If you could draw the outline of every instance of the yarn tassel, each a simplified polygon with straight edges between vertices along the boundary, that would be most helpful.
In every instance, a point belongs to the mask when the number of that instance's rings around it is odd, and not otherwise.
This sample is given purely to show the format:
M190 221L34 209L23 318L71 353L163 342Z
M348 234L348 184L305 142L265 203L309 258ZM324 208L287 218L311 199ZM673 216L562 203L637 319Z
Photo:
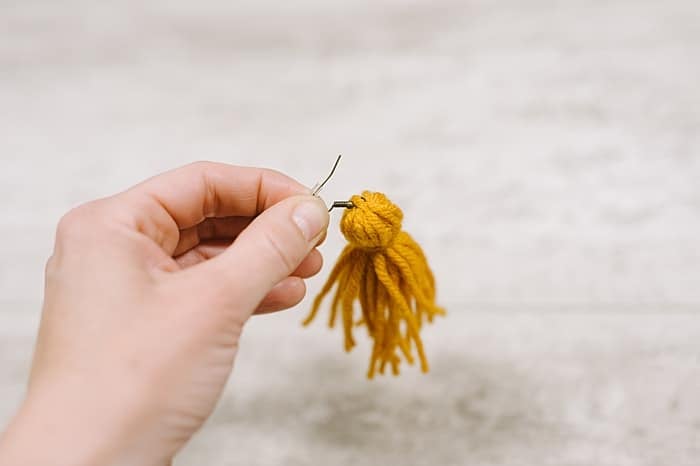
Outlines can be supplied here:
M401 230L403 215L402 211L383 194L367 191L350 199L354 207L345 211L340 224L341 230L349 244L345 247L321 291L314 301L312 311L303 323L308 326L315 318L324 299L335 289L330 311L329 325L332 329L340 316L344 331L344 347L348 353L356 344L353 332L355 326L363 325L374 342L367 375L371 380L377 372L383 375L388 367L397 376L402 358L410 364L415 364L414 349L423 372L427 372L429 367L420 335L420 329L425 322L431 322L436 315L445 315L445 310L435 304L435 280L422 249L409 234ZM355 317L357 301L362 314L359 319Z

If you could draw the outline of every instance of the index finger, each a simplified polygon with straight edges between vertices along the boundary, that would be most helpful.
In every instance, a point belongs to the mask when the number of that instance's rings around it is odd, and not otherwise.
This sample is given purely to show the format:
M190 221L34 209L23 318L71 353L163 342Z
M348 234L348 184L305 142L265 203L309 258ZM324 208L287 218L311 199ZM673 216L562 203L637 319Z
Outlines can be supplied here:
M151 178L116 196L115 200L122 200L128 208L127 215L133 220L135 229L151 238L171 255L178 243L180 231L198 224L208 217L248 216L253 217L269 207L290 196L309 193L309 189L293 179L277 171L262 168L244 167L212 162L196 162Z

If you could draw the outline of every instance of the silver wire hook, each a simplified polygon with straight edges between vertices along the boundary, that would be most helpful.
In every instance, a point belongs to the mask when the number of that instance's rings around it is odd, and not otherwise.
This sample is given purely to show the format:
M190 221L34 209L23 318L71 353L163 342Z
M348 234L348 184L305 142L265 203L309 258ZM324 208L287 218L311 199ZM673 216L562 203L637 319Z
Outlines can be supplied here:
M321 183L317 183L312 190L312 195L317 196L323 188L327 182L331 179L335 172L337 168L342 157L342 154L337 157L337 158L330 173Z
M312 195L317 197L320 192L326 184L333 176L337 168L342 157L342 154L337 157L330 173L321 183L317 183L312 189ZM335 208L346 208L348 209L356 207L351 201L334 201L328 211L331 212Z

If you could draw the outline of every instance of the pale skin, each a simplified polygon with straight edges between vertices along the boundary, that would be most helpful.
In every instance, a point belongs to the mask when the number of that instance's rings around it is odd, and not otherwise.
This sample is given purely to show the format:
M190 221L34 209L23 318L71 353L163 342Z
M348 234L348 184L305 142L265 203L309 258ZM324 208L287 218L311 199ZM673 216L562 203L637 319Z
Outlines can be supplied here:
M232 370L240 336L247 320L254 314L284 310L302 301L306 291L304 280L318 273L323 261L316 247L324 239L329 217L322 201L310 195L309 188L278 172L201 161L155 177L117 195L85 204L67 213L58 224L54 251L46 266L46 284L42 316L26 397L0 439L0 465L60 465L159 466L172 464L173 459L213 411Z

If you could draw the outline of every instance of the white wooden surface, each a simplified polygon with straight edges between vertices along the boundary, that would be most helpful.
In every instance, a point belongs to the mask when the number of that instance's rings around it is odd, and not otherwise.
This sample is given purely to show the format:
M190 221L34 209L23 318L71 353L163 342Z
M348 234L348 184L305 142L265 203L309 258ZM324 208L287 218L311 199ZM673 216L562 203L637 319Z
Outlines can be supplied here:
M428 330L426 339L433 370L427 377L409 371L402 378L365 382L366 346L349 356L342 353L340 337L318 325L307 331L298 326L309 300L287 314L256 318L248 327L234 376L214 417L179 459L179 464L273 465L358 464L450 465L692 465L700 458L700 7L695 1L466 1L244 2L131 1L119 2L3 0L0 9L0 421L6 420L20 400L41 300L43 262L50 253L54 225L62 213L75 204L120 190L154 173L198 159L274 167L311 184L325 174L338 151L347 157L324 195L339 200L365 188L384 191L405 209L406 227L425 247L440 282L440 298L451 314ZM331 263L343 244L335 231L323 249ZM324 274L309 285L317 290Z

